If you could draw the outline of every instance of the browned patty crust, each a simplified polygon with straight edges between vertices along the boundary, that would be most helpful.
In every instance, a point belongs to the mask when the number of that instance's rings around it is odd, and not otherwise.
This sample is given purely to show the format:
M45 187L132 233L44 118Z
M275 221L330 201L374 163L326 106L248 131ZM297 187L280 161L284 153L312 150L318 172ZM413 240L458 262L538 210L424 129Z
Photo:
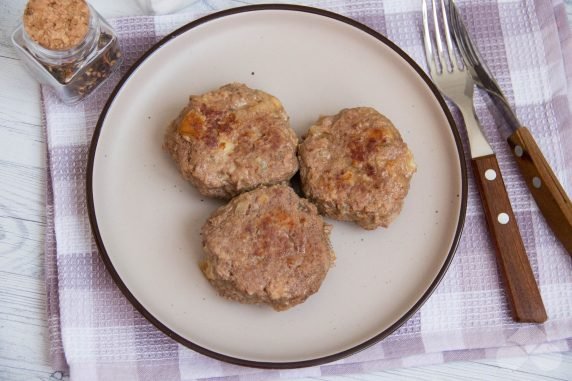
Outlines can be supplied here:
M374 229L380 226L387 227L401 211L403 201L408 192L411 177L417 169L411 152L390 120L372 108L360 107L341 110L337 115L322 117L309 129L298 150L302 188L306 196L317 205L320 212L335 219L353 221L366 229Z
M237 196L226 205L218 209L207 221L202 229L203 246L207 257L201 264L201 270L222 297L248 304L267 303L277 311L285 310L305 301L309 296L317 292L335 258L329 242L330 228L318 214L315 206L299 196L289 187L281 184L269 187L263 187Z
M244 84L232 83L202 95L191 96L188 104L170 125L165 137L164 146L178 166L184 178L190 181L204 195L228 199L244 191L250 190L262 185L270 185L289 180L298 170L296 151L298 140L295 133L289 124L289 117L278 99L262 91L251 89Z

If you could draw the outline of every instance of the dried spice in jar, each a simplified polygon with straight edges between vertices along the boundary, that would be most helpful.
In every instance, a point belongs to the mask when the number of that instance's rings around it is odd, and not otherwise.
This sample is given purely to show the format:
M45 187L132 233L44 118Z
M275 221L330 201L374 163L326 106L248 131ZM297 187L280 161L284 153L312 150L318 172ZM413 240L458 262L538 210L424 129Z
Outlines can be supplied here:
M65 103L76 103L96 88L118 67L122 60L117 38L111 26L84 0L29 0L23 15L23 24L16 29L12 36L13 43L23 60L41 83L51 86Z

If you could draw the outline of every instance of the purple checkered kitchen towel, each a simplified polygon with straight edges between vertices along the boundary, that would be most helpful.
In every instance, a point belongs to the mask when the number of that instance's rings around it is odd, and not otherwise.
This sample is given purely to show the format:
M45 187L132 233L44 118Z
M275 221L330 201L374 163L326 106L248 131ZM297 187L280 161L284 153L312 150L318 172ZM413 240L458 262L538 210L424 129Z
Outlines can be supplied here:
M572 349L572 257L566 254L545 223L526 187L503 140L499 135L482 97L476 96L475 106L499 159L509 193L549 318L545 325L517 324L512 321L473 178L469 175L469 195L466 224L458 251L446 276L425 305L401 328L385 340L362 352L339 361L317 367L286 371L253 369L226 364L198 354L178 344L156 329L137 312L117 288L103 265L92 237L87 214L85 183L88 148L99 113L119 78L118 73L82 103L71 107L61 104L50 89L42 89L48 149L48 221L45 257L51 354L55 368L70 372L71 379L92 380L186 380L221 377L231 379L263 379L355 373L397 367ZM572 38L562 0L458 1L467 25L491 68L524 124L529 127L568 193L572 193ZM422 43L420 0L353 1L331 0L312 4L349 16L377 30L394 41L425 67ZM150 46L175 28L206 13L199 3L194 13L174 16L118 18L112 22L119 35L125 59L123 72ZM456 121L460 120L458 111L453 110Z

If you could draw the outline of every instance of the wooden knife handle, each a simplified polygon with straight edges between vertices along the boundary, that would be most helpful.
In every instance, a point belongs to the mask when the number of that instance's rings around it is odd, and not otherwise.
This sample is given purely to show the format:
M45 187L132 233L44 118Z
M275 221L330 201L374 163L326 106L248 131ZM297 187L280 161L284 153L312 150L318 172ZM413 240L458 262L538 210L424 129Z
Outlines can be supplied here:
M560 241L571 256L572 254L572 203L549 165L528 129L522 126L507 139L511 147L517 163L525 179L527 185L546 221L556 236Z
M547 320L547 316L539 290L531 268L512 208L508 197L495 154L472 159L472 163L482 201L488 227L496 247L497 260L507 288L514 319L520 322L530 322L541 323Z

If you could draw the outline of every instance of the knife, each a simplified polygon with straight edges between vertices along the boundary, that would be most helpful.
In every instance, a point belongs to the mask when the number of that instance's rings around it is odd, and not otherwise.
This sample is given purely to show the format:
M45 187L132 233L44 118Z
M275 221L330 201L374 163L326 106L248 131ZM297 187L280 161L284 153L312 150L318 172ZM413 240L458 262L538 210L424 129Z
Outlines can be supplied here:
M530 131L521 124L502 91L489 70L476 47L471 40L454 0L449 2L449 17L453 35L455 35L461 53L465 59L470 73L477 86L487 92L493 104L505 119L507 126L498 126L501 133L507 140L521 172L530 191L546 221L567 252L572 256L572 204L568 196L546 160Z

